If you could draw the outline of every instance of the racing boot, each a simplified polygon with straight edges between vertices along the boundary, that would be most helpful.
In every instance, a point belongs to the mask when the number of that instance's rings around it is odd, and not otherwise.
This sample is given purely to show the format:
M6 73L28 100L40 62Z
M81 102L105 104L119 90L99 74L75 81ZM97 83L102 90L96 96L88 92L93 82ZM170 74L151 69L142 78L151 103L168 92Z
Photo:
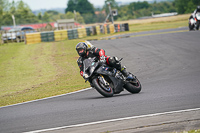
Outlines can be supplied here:
M121 72L126 78L127 81L132 81L130 82L136 83L136 79L135 76L130 73L129 74L126 70L126 67L122 67Z

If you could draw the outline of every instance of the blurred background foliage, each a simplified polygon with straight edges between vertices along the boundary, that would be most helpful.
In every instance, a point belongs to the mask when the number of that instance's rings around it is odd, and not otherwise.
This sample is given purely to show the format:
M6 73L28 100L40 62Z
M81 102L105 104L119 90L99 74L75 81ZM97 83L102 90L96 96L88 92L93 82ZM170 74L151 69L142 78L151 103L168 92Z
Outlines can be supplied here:
M9 2L9 0L0 0L0 26L7 26L13 24L12 15L14 15L16 20L17 25L23 24L44 23L50 22L54 22L59 19L68 19L75 18L76 21L81 24L98 23L103 23L109 11L108 6L108 1L110 4L112 9L118 9L118 15L114 17L115 21L120 21L140 18L141 17L150 16L153 14L167 13L174 12L178 12L178 14L182 14L191 13L196 9L197 5L200 5L200 0L168 0L159 2L155 2L149 3L151 2L143 1L133 2L127 5L122 5L118 4L115 0L105 0L104 6L100 8L96 8L87 0L69 0L66 6L65 13L61 13L57 11L53 10L48 10L42 13L42 12L35 14L33 12L27 4L23 0L16 2Z

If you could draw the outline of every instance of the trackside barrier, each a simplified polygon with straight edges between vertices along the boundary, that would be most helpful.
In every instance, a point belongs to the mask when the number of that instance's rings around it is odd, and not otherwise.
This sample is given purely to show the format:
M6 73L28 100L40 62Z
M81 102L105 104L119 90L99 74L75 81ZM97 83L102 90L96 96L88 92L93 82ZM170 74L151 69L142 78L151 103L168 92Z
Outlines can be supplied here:
M39 33L28 33L30 34L26 34L25 37L26 38L25 41L26 44L31 44L40 43L41 41L41 34Z
M65 40L69 38L68 37L67 30L58 30L54 31L54 37L55 41Z
M107 27L107 33L110 34L110 28L108 24Z
M43 32L39 33L41 34L41 41L44 42L50 42L55 41L54 36L54 32L52 31L48 32Z
M124 24L124 29L125 31L129 31L129 24L127 23Z
M83 38L87 36L97 35L104 34L111 34L116 32L129 31L129 27L128 23L124 23L126 24L114 24L93 26L84 28L80 28L64 30L58 30L46 32L31 33L27 33L25 43L28 44L32 44L36 43L45 42L59 41L68 39L69 40L79 38Z
M86 30L87 36L91 36L92 31L91 33L91 31L92 27L86 27Z
M107 25L104 25L104 34L108 34Z
M120 32L126 31L124 29L124 24L120 24Z
M72 29L74 37L74 39L80 38L78 37L78 33L77 29Z
M101 32L100 26L96 26L96 32L98 36L99 34L100 36Z
M84 28L78 28L77 31L78 29L78 34L79 38L82 38L87 36L86 31L86 29Z
M91 31L92 29L91 34L93 35L97 35L96 26L92 26Z
M69 30L67 30L68 38L69 40L74 39L74 37L73 30L71 29Z
M114 33L115 31L114 24L110 24L112 25L109 25L110 33Z

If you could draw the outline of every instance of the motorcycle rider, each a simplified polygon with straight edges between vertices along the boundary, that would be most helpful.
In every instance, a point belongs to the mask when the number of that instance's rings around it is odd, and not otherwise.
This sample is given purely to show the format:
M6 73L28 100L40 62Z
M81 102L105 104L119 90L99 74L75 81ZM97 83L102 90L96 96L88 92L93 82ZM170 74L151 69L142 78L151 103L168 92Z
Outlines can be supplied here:
M115 68L120 71L121 71L121 72L126 78L126 80L134 82L135 81L135 77L131 74L126 71L126 67L124 66L122 67L120 62L117 57L112 57L105 55L105 51L102 49L97 48L92 45L89 41L84 41L86 42L79 42L76 46L76 50L80 57L79 58L77 61L77 63L80 69L80 74L84 79L83 70L83 60L89 58L89 57L93 58L94 57L98 57L99 61L105 63L110 66Z
M194 18L195 18L196 14L199 13L200 13L200 6L197 6L197 8L192 14L189 19Z

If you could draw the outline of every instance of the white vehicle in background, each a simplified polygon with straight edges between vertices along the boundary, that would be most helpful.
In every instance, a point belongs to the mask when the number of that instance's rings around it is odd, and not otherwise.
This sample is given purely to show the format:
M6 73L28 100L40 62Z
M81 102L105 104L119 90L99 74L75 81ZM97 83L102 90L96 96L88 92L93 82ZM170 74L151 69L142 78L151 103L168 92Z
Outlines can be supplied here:
M195 17L189 19L189 30L195 30L193 29L199 30L200 20L200 13L196 13Z
M17 27L12 29L11 29L8 31L4 31L4 32L1 37L2 43L9 42L7 41L19 42L24 41L25 37L25 33L30 33L35 32L33 28L31 27Z

